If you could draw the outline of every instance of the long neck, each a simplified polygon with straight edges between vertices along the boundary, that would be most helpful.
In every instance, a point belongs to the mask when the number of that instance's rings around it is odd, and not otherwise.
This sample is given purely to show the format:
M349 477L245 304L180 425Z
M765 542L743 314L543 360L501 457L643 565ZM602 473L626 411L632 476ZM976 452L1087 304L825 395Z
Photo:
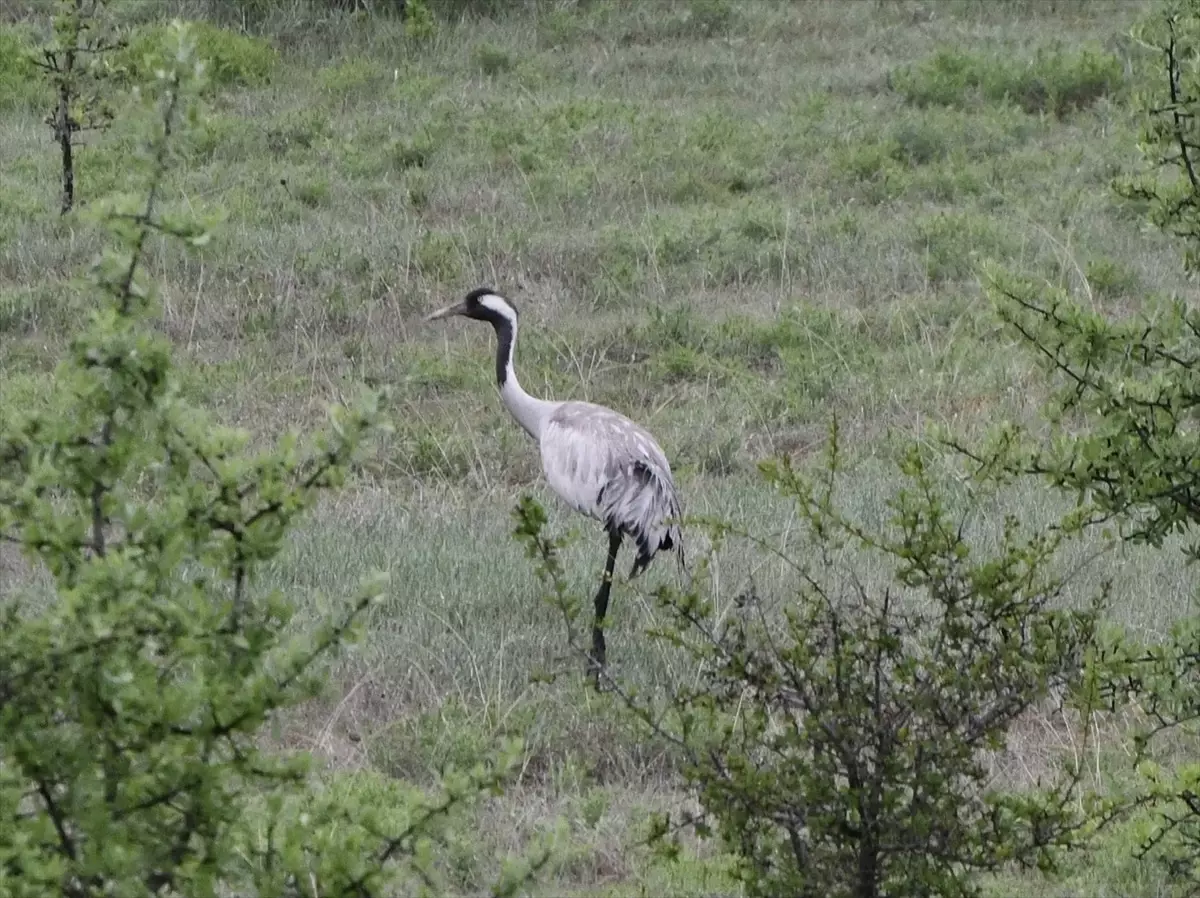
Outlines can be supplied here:
M502 401L519 424L535 439L539 439L545 421L559 404L535 398L524 391L515 374L513 363L517 329L515 321L502 320L494 323L497 339L496 374Z

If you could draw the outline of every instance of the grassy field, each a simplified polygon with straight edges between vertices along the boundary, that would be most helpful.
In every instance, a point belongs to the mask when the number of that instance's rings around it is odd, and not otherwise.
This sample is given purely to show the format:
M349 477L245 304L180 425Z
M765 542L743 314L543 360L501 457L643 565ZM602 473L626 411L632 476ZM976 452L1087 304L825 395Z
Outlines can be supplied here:
M422 315L485 283L512 297L524 316L516 367L531 393L607 403L649 426L671 457L689 514L721 515L787 550L796 526L790 508L759 480L755 462L780 453L802 463L820 452L833 413L862 472L846 489L848 508L876 519L892 486L890 437L919 438L933 421L973 437L1002 417L1031 418L1047 385L999 326L976 280L986 259L1067 285L1100 310L1133 311L1143 295L1183 288L1179 251L1108 190L1112 177L1137 165L1137 125L1128 102L1142 63L1127 33L1147 3L1099 1L536 3L496 21L468 19L414 42L393 19L305 19L293 8L267 23L268 40L206 35L217 62L209 112L173 189L197 208L220 207L228 217L216 241L192 258L161 251L152 266L164 283L161 326L176 344L190 394L262 439L318 421L324 403L351 395L360 383L389 386L396 430L347 491L312 515L262 585L286 589L310 622L373 567L391 572L393 591L355 653L335 664L329 698L280 733L338 766L418 779L510 732L527 737L527 765L512 792L488 806L456 863L464 893L480 887L496 858L547 826L562 825L562 849L545 894L734 894L725 860L708 844L675 866L654 861L635 847L646 813L682 802L669 759L625 725L608 700L587 692L565 650L562 623L539 602L535 574L510 536L512 504L525 491L547 502L555 529L580 528L566 559L573 586L588 593L603 563L602 533L552 502L534 448L500 405L492 383L492 337L481 324L422 324ZM88 299L74 281L97 247L92 234L57 215L57 171L37 87L6 78L0 66L0 408L38 401ZM1105 575L1116 577L1115 617L1154 632L1190 607L1193 581L1173 556L1118 549L1078 579L1081 596ZM646 592L673 568L660 562L641 585L616 588L608 655L619 675L650 686L680 673L640 635L656 614ZM1165 885L1126 859L1133 837L1119 829L1096 858L1081 858L1065 885L1003 880L997 894L1158 895ZM751 580L767 593L786 579L778 563L733 543L715 556L713 594L727 603ZM79 192L84 201L120 184L126 145L101 134L79 150ZM1004 499L1030 520L1053 510L1054 497L1030 485ZM1046 745L1016 738L1003 769L1029 769ZM152 41L156 4L124 4ZM35 26L17 21L0 40L24 40ZM541 669L569 673L548 684L530 679Z

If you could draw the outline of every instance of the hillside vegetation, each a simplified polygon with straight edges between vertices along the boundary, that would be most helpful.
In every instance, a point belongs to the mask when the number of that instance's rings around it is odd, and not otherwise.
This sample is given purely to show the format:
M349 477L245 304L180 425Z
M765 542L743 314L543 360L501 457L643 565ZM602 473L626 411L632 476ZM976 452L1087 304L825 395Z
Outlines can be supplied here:
M547 895L740 894L729 856L713 841L688 841L680 861L666 861L640 847L651 813L692 807L676 757L625 716L612 697L588 693L532 565L512 538L512 507L525 492L545 500L555 532L578 531L562 552L567 587L587 596L604 561L601 530L552 500L534 447L501 406L493 385L493 337L478 324L425 324L422 316L485 283L511 298L523 316L516 368L532 394L605 403L649 427L670 457L689 515L722 517L784 554L797 548L795 504L762 479L759 462L781 456L803 471L820 462L834 417L852 470L838 501L868 522L882 519L901 440L927 441L930 423L974 441L1000 419L1038 424L1051 380L996 314L979 281L986 262L1061 286L1104 315L1139 313L1145 297L1190 290L1179 245L1146 223L1147 203L1118 197L1111 182L1141 166L1135 94L1147 85L1154 55L1131 40L1130 28L1157 7L1141 0L896 0L788 3L721 0L418 4L428 20L298 3L241 3L242 17L214 2L110 3L128 43L112 55L114 91L138 82L175 14L195 21L198 53L209 62L203 110L166 188L169 202L221 217L210 242L193 252L156 244L145 265L162 286L154 324L174 346L185 397L264 444L291 428L307 429L364 385L384 389L392 429L352 471L347 488L316 505L253 586L295 602L294 631L314 629L369 570L386 570L392 583L354 651L324 662L325 694L277 723L267 742L312 750L329 768L422 782L513 734L526 740L517 779L451 847L455 888L468 895L485 888L497 857L556 827L558 851L535 890ZM58 215L59 162L48 139L49 87L21 58L47 36L43 6L15 3L0 39L0 416L47 402L56 366L95 299L79 277L102 244L79 217L94 199L123 188L133 144L121 128L84 133L76 151L78 211ZM1173 552L1121 544L1094 561L1100 536L1073 545L1066 562L1078 566L1063 601L1081 603L1112 579L1111 621L1159 635L1193 607L1194 575ZM980 882L997 894L1166 895L1165 873L1132 859L1144 822L1134 820L1068 860L1057 882L1004 869ZM643 581L614 589L608 658L619 676L650 691L687 673L682 661L644 634L661 619L652 591L674 575L660 559ZM1071 746L1058 718L1027 719L989 760L997 782L1031 785ZM770 595L791 573L773 552L717 543L708 572L722 614L749 592ZM1001 542L1006 512L1029 522L1052 520L1068 503L1036 483L1016 482L976 524L982 544ZM1108 719L1090 766L1093 785L1120 783L1121 727ZM47 576L0 542L0 589L48 586ZM713 542L697 527L697 556Z

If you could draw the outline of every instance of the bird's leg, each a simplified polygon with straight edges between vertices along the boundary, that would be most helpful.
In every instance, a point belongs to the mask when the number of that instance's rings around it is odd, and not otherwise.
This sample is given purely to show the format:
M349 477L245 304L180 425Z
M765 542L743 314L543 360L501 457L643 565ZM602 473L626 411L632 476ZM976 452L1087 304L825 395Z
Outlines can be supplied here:
M619 529L609 530L609 547L605 570L600 588L595 597L594 606L595 614L592 633L592 651L588 666L588 672L592 679L594 687L599 691L600 685L600 670L604 667L606 659L606 649L603 631L617 555L622 541L622 533Z

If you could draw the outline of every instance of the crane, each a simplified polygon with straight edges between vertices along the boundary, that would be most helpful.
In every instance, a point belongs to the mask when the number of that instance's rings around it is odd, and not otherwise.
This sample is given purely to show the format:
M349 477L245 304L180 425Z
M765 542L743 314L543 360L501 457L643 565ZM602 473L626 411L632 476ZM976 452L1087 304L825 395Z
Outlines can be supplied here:
M497 344L495 371L502 402L520 426L538 443L546 481L562 500L579 513L601 521L608 536L608 552L603 578L595 598L589 673L598 690L600 673L607 660L603 629L608 609L613 572L624 536L630 536L638 550L629 576L631 580L645 569L658 551L675 550L681 570L684 565L684 550L680 528L681 505L667 457L650 433L623 415L601 405L580 401L550 401L533 397L520 386L513 363L519 315L514 304L486 285L470 291L463 301L428 315L426 322L458 316L489 323L495 331Z

